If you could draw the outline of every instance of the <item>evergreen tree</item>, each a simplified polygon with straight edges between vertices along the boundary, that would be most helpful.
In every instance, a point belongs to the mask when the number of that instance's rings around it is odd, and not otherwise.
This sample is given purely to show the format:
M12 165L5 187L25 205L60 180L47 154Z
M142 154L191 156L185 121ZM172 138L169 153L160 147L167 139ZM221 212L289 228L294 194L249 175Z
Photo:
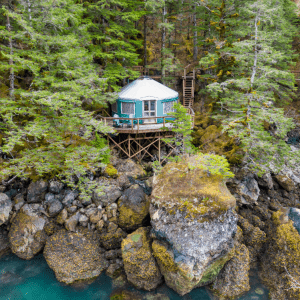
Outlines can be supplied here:
M144 5L144 1L140 0L91 0L86 4L87 10L87 16L91 21L91 25L89 31L93 42L89 48L93 54L94 58L102 67L103 77L107 78L110 85L114 90L119 90L117 83L127 77L135 78L140 74L131 69L132 66L137 66L141 60L140 60L138 52L142 47L142 40L138 38L140 31L136 28L136 24L146 12Z
M100 149L95 147L92 142L94 131L103 132L112 131L93 117L93 112L84 110L83 103L87 100L101 105L114 96L107 93L107 80L99 78L92 54L86 47L90 42L89 25L84 18L86 11L85 7L72 0L30 0L30 11L27 2L19 1L15 7L3 6L1 10L1 15L10 20L10 26L2 26L0 36L2 42L1 53L1 73L10 72L15 74L14 78L16 87L14 94L1 100L0 113L4 138L4 144L1 149L10 159L3 164L0 177L5 178L12 175L24 178L29 177L33 179L48 176L59 176L70 184L74 181L74 176L80 179L84 184L83 176L88 172L93 172L103 165L100 154L107 155L107 147ZM27 72L32 79L27 85L17 80L22 72Z
M215 118L222 120L223 129L240 140L246 154L245 161L249 168L260 173L270 170L279 170L282 165L288 162L294 164L296 159L300 157L298 152L291 152L289 146L284 142L287 132L292 129L294 125L291 119L284 116L284 110L281 106L289 102L294 89L294 77L287 69L292 63L293 56L291 48L291 43L296 31L291 22L291 8L295 5L290 1L283 0L279 1L268 0L264 1L251 1L241 8L241 13L247 16L238 34L244 34L240 41L234 42L232 49L226 49L226 54L236 58L237 63L229 78L223 81L210 84L208 88L212 96L217 99L221 110Z

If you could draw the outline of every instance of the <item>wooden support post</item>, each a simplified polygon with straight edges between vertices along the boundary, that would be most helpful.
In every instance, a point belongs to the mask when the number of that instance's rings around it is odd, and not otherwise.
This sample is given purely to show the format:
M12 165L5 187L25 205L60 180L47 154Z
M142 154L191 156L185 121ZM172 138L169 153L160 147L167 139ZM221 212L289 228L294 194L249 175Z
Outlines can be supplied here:
M128 143L128 148L129 158L131 156L130 145L130 136L129 134Z
M159 163L161 163L161 140L160 136L158 140L159 144Z
M165 117L163 117L163 127L165 127Z

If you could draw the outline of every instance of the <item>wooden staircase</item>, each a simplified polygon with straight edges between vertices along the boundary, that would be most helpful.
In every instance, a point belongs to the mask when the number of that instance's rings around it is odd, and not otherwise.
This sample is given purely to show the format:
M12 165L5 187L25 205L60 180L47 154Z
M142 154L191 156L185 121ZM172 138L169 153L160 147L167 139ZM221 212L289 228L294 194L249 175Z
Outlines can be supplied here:
M195 83L195 72L194 68L193 71L189 73L187 73L187 68L188 68L187 66L184 70L183 81L183 106L187 108L189 107L192 108L194 103L194 99Z

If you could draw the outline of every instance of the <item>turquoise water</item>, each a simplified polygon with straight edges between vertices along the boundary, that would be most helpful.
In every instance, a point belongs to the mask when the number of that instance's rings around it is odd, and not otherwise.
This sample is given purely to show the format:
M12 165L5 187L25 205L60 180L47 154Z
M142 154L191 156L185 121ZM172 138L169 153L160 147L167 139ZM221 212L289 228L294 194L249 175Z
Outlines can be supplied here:
M114 289L111 279L104 274L98 277L96 281L89 285L76 288L64 285L58 282L55 277L54 273L48 266L41 253L29 261L23 260L12 254L8 254L0 259L0 300L74 300L109 300L110 296ZM176 294L174 291L164 285L150 294L165 294L172 300L182 299L185 300L209 300L214 299L205 288L194 289L190 294L182 297ZM251 277L251 290L245 296L238 298L241 300L263 300L268 299L267 295L267 291L259 282L255 273ZM131 286L126 289L135 291ZM146 292L138 292L146 296Z

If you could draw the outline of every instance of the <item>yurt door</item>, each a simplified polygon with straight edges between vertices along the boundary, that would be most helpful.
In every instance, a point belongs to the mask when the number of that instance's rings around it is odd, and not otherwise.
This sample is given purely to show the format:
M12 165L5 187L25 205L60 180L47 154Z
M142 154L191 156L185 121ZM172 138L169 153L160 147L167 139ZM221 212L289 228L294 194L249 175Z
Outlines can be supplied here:
M152 117L156 117L156 101L154 100L145 100L143 104L143 117ZM154 118L153 119L149 118L149 119L144 120L144 123L156 123L156 119Z

